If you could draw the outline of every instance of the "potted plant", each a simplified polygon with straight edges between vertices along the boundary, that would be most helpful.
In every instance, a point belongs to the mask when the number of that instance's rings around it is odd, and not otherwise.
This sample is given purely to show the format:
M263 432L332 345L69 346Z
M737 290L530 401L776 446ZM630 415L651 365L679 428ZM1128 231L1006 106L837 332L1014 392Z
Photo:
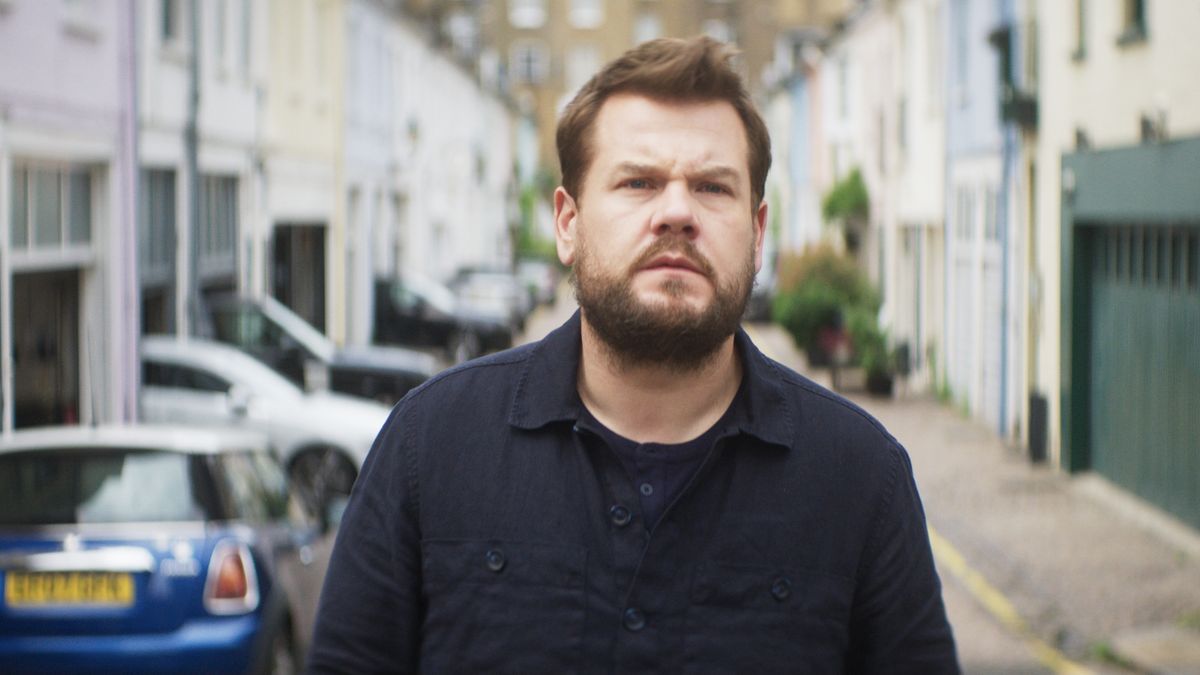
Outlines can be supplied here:
M895 352L889 345L887 333L879 326L874 312L870 312L860 308L851 314L848 321L849 332L855 356L866 377L866 386L868 393L881 396L891 396L895 377L897 364Z

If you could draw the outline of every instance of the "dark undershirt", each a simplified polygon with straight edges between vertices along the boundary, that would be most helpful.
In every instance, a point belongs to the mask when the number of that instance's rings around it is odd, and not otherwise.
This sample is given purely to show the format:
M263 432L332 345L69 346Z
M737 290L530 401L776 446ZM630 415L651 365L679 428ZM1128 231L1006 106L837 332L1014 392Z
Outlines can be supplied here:
M607 445L620 460L638 491L647 530L652 529L666 509L685 487L701 465L726 426L729 410L708 430L692 440L677 444L639 443L613 432L597 420L585 407L583 417L587 426L595 430L599 440Z

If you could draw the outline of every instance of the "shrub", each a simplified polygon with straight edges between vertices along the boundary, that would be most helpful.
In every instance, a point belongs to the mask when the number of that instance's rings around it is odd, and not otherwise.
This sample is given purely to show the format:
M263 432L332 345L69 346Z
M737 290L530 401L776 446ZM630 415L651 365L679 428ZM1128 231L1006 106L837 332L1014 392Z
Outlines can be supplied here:
M842 329L848 312L853 308L860 308L874 315L879 306L878 296L853 259L839 253L826 244L811 248L799 256L785 256L779 261L778 290L773 306L773 318L791 334L796 344L813 354L819 350L822 328Z
M822 202L822 215L827 222L839 219L865 219L869 214L869 197L859 169L855 168L841 180L833 186Z

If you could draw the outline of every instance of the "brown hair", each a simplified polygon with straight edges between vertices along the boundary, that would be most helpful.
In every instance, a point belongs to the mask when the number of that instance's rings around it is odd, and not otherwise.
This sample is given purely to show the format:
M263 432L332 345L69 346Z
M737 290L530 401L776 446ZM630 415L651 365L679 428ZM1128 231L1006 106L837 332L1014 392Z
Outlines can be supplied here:
M771 163L769 134L739 75L730 65L736 50L707 36L689 39L661 38L640 44L608 64L584 85L565 109L557 125L556 140L564 189L577 200L592 158L590 132L600 108L608 97L620 93L634 93L664 101L725 101L732 105L743 122L749 147L748 157L753 208L757 208L764 196L766 176Z

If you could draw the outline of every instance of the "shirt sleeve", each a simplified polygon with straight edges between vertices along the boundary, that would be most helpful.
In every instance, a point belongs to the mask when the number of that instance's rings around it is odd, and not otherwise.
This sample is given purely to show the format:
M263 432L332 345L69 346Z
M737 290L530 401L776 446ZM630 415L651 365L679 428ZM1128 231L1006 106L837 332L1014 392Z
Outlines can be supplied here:
M953 636L943 605L940 581L934 564L925 517L908 456L904 449L894 443L890 449L891 462L889 484L881 498L860 566L851 627L851 639L848 673L905 673L936 674L960 672Z
M417 485L410 439L397 411L383 428L363 465L342 518L322 590L306 670L310 673L408 673L417 671L421 592Z

